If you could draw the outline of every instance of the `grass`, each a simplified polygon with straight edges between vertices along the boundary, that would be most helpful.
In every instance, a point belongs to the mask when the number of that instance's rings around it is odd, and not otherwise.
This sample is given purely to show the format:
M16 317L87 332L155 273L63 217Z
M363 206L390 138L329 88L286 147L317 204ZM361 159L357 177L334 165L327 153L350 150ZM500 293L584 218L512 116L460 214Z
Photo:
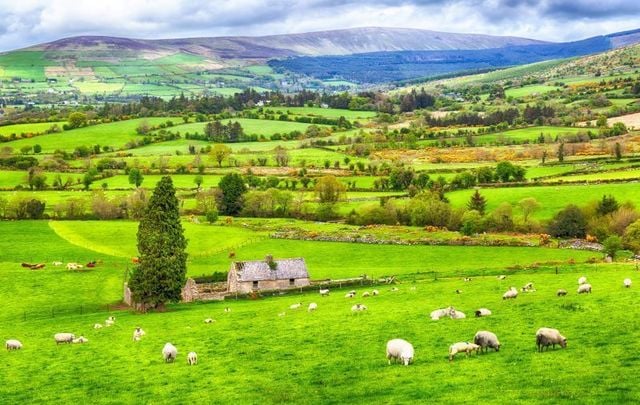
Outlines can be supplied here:
M41 133L49 129L54 125L58 126L60 130L62 130L62 126L65 122L58 121L56 122L30 123L31 124L16 124L12 125L0 126L0 135L9 136L13 134L19 135L24 134L36 134Z
M276 133L288 133L294 131L304 132L311 125L309 124L285 121L265 120L240 118L229 120L232 122L238 122L242 127L245 134L250 135L259 135L270 136ZM203 134L206 123L192 123L178 126L173 130L179 130L182 135L188 132L192 134Z
M529 141L536 141L540 135L547 137L551 137L553 141L557 137L562 138L563 136L576 134L581 132L585 133L589 130L584 128L566 127L538 126L512 130L494 134L482 135L474 137L474 142L477 144L484 144L507 143L510 141L520 142Z
M531 85L515 88L510 88L505 91L505 95L508 97L512 97L516 98L525 97L530 95L543 94L553 91L561 89L561 87L546 85Z
M292 115L321 116L331 118L338 118L342 116L349 120L368 119L375 117L377 113L373 111L357 111L341 109L312 107L267 107L266 110L274 111L276 114L285 113Z

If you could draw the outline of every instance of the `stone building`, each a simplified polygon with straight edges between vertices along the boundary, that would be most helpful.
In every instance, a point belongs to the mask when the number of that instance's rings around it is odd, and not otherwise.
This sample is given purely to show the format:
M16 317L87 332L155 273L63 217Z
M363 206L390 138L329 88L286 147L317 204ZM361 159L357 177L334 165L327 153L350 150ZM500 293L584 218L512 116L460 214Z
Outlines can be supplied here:
M310 280L306 265L303 258L295 258L274 260L271 256L267 256L264 260L252 261L232 262L227 281L229 293L238 293L245 294L253 291L280 290L293 289L310 285Z

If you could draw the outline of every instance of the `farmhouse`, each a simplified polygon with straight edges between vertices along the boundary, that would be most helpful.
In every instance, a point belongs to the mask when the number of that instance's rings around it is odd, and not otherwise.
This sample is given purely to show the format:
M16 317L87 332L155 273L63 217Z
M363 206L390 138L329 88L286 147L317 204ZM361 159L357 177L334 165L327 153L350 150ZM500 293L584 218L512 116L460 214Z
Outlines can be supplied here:
M295 258L275 260L270 256L266 256L264 260L253 261L233 262L230 269L227 280L229 293L249 293L253 291L264 290L283 290L308 286L310 283L309 275L303 258Z

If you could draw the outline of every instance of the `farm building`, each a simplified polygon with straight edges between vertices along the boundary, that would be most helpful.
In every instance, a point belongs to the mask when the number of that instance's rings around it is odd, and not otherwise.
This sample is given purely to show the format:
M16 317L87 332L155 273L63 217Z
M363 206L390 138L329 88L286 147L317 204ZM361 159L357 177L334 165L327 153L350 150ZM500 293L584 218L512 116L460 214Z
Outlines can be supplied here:
M269 255L263 260L251 261L233 262L227 278L229 293L249 293L253 291L264 290L283 290L308 286L310 282L309 276L305 262L303 258L295 258L275 260Z

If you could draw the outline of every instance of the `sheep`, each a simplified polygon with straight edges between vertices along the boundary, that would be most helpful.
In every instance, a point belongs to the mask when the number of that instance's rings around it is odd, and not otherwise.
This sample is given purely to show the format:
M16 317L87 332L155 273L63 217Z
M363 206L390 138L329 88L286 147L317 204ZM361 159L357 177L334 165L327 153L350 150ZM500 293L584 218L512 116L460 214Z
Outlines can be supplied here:
M584 276L583 276L578 279L578 283L579 285L586 284L587 282L587 278Z
M178 352L176 347L170 343L166 343L162 350L163 358L166 362L172 362L176 359L177 355Z
M308 307L308 312L311 312L316 310L317 308L317 303L310 303Z
M323 296L328 296L330 292L330 290L328 289L320 289L319 292L320 295Z
M579 293L577 294L587 293L591 293L592 288L591 284L586 283L588 284L583 284L579 286L577 292Z
M367 291L366 291L362 293L362 297L369 297L370 295L371 294Z
M392 287L390 290L390 291L395 292L399 291L400 290L396 287Z
M555 349L556 344L560 345L562 348L566 348L566 344L567 339L559 333L557 329L543 327L539 329L536 333L536 343L538 351L542 352L545 347L548 351L548 346L551 346Z
M68 270L76 270L78 269L80 265L76 263L67 263L66 268Z
M76 344L80 344L87 343L89 340L86 338L82 336L79 337L74 339L73 339L71 343Z
M497 337L494 333L487 331L478 331L474 337L474 343L480 346L480 351L484 350L486 353L488 350L488 348L493 348L496 352L499 351L501 345Z
M8 351L17 350L19 350L23 348L22 343L18 340L14 339L10 339L5 342L5 346Z
M463 278L464 282L468 282L472 281L472 278L468 277L464 277L466 278Z
M377 290L373 290L372 293L373 296L377 296L379 295L379 291Z
M224 313L229 313L231 312L231 308L229 307L225 307L224 309Z
M479 352L480 346L474 343L464 342L453 343L449 348L449 361L453 361L454 356L458 353L464 352L468 356L472 351Z
M533 285L534 284L530 282L521 288L522 292L534 292L536 291Z
M350 294L356 295L358 293L354 290L350 290L349 293Z
M489 309L485 308L481 308L475 311L475 316L478 317L483 317L492 315L492 313Z
M133 341L140 341L142 337L146 335L146 333L140 327L136 327L136 328L133 333Z
M57 267L61 266L64 263L60 261L54 261L52 264Z
M353 306L352 305L351 310L353 312L359 312L367 310L367 306L362 304L357 304Z
M451 307L448 308L440 309L435 310L430 313L430 318L433 320L438 320L443 317L449 315L451 309L454 309Z
M451 306L448 315L451 319L462 319L466 318L466 315L462 312L456 310L452 307Z
M462 292L462 290L458 289L456 289L455 292L457 294L461 294Z
M105 320L105 326L108 327L113 326L115 322L115 319L110 319L114 317L110 317L109 319Z
M508 291L503 294L503 297L502 295L503 300L509 299L513 299L517 298L518 292L516 288L515 287L511 287Z
M98 323L95 323L93 326L94 329L101 329L103 327L102 324Z
M54 335L54 338L56 342L56 344L65 343L72 343L75 338L75 335L71 333L58 333Z
M293 310L300 308L302 304L299 302L300 303L291 304L289 308Z
M626 288L630 288L632 283L631 279L629 278L627 278L623 280L623 283Z
M193 352L189 352L187 356L187 361L188 365L196 365L198 360L197 357L197 353L192 351Z
M501 275L497 276L498 280L504 280L506 279L506 275Z
M354 298L355 296L355 294L353 294L350 292L346 294L345 293L345 298Z
M211 318L206 318L204 321L204 323L209 324L214 322L216 321Z
M567 295L567 291L564 289L558 289L556 294L557 294L558 297L562 296L566 296Z
M414 349L412 345L405 340L401 339L393 339L387 342L386 351L386 356L388 360L389 365L391 365L391 360L403 362L401 363L407 366L414 361Z

